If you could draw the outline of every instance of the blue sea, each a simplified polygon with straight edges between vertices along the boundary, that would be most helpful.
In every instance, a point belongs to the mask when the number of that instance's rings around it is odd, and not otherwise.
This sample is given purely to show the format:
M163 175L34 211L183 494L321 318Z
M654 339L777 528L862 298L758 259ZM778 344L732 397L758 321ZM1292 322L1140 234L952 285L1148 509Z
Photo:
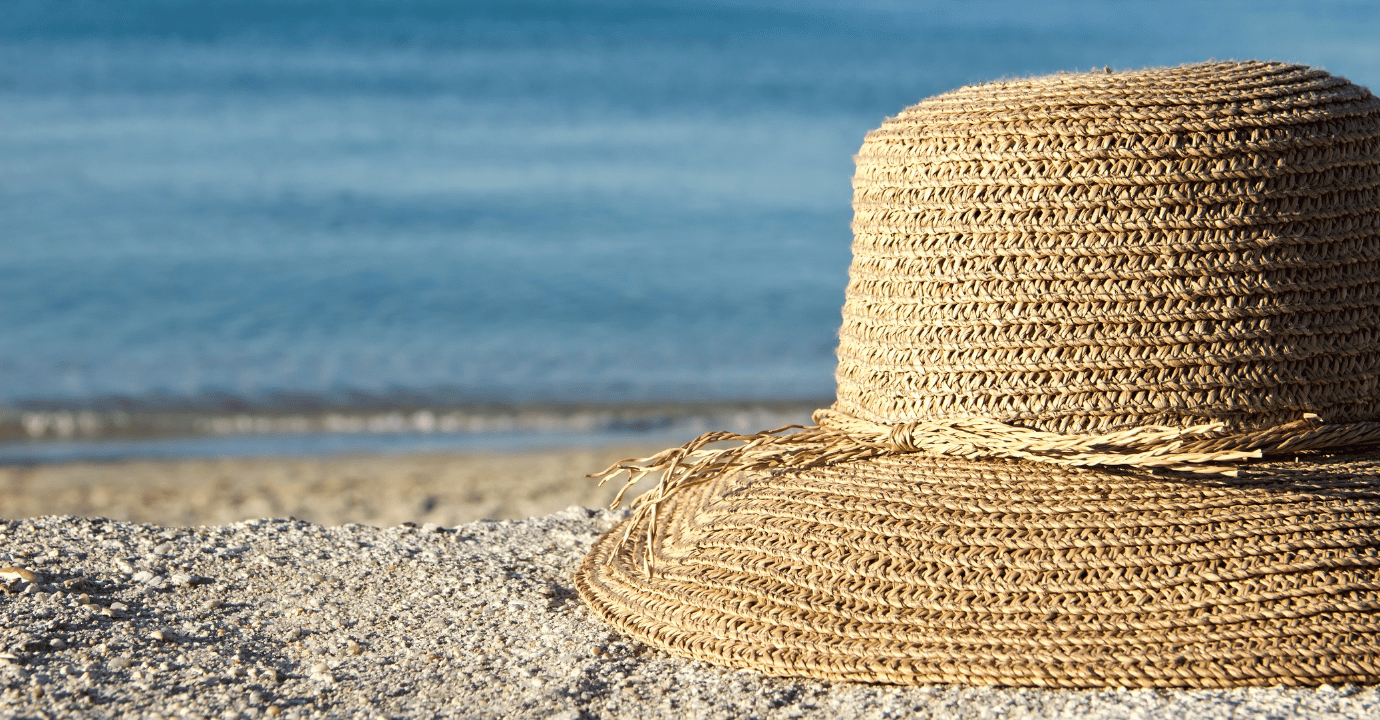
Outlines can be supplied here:
M1371 2L814 2L431 0L6 0L0 12L0 462L153 456L418 450L676 439L720 424L745 429L802 419L832 396L835 337L849 260L851 159L866 131L909 104L964 83L1057 71L1252 58L1308 62L1372 87L1380 83L1380 16Z

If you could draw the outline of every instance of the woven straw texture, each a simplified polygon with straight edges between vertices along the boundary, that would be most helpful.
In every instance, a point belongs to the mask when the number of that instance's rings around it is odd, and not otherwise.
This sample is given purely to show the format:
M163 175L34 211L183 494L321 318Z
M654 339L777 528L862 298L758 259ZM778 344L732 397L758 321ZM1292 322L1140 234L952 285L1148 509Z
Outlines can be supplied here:
M853 259L840 332L837 400L799 433L709 434L689 445L611 467L604 477L661 475L661 484L636 502L633 517L598 542L575 579L594 612L639 639L681 655L777 674L866 681L1064 686L1212 686L1380 682L1380 457L1357 453L1380 434L1380 99L1343 79L1301 65L1218 63L1122 73L1067 74L964 88L921 102L869 133L857 158ZM1297 460L1237 465L1243 459L1297 454Z
M1180 426L1220 419L1238 429L1259 429L1314 412L1330 423L1374 420L1380 398L1380 357L1375 312L1380 303L1380 99L1344 79L1299 66L1247 63L1201 65L1136 73L1064 75L964 88L914 105L868 135L856 159L853 261L840 335L837 411L887 425L940 418L993 418L1059 433L1095 432L1146 424Z
M619 548L619 528L600 540L576 577L580 592L599 614L623 632L678 655L774 674L861 681L1095 687L1367 684L1380 680L1380 458L1283 465L1230 478L1186 481L1020 461L978 461L905 455L751 478L733 476L689 489L663 505L651 577L642 568L641 532Z

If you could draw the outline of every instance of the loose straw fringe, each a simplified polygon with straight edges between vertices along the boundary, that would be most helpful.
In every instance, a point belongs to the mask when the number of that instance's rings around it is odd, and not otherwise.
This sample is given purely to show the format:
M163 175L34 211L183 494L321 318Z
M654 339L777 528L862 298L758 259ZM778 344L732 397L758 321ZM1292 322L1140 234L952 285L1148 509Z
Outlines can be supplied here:
M628 476L610 507L617 508L630 488L648 475L660 473L658 485L631 502L634 513L619 544L627 543L635 527L647 528L642 563L648 575L652 569L652 548L659 510L665 501L685 489L711 482L732 473L808 468L893 454L922 453L971 459L988 458L1015 458L1067 466L1129 466L1232 476L1238 472L1233 462L1267 456L1380 442L1380 422L1324 424L1316 414L1306 414L1302 419L1262 430L1240 433L1224 432L1225 423L1215 422L1184 428L1144 426L1098 435L1065 435L1012 426L989 418L930 421L892 426L872 423L832 409L814 412L815 427L793 425L749 435L718 431L707 433L681 447L669 449L647 458L624 460L588 477L600 478L600 486L624 472ZM706 447L721 442L742 444L716 449Z

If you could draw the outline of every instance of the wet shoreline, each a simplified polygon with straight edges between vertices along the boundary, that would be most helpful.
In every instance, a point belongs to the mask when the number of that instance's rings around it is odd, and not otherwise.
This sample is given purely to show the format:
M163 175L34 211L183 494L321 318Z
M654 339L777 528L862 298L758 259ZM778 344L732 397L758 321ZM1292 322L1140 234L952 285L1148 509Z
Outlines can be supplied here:
M296 457L367 453L387 453L512 451L556 447L597 447L622 444L678 444L712 429L748 433L809 421L812 410L829 405L827 399L672 403L485 405L452 406L376 405L299 409L264 407L236 409L196 408L152 409L0 409L0 465L147 458L248 457L263 456Z
M600 486L586 476L622 459L644 456L663 448L656 445L627 445L596 448L553 448L515 452L446 453L285 458L207 458L0 465L0 518L66 515L105 517L115 520L178 526L214 525L260 517L292 517L327 525L354 523L385 526L408 522L454 525L481 519L515 519L552 513L574 504L597 507L609 504L618 488Z

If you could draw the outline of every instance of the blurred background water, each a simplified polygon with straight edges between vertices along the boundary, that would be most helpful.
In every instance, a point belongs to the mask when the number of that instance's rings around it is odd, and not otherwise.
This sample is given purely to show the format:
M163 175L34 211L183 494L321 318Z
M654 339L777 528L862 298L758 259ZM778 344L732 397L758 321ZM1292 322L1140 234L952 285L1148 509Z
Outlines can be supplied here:
M0 440L0 460L505 446L527 442L597 443L655 432L677 436L719 424L749 430L800 417L832 396L835 336L849 259L851 157L866 131L918 99L967 83L1062 70L1141 67L1218 59L1276 59L1319 65L1367 86L1380 82L1380 15L1369 2L835 2L354 0L6 0L0 15Z

